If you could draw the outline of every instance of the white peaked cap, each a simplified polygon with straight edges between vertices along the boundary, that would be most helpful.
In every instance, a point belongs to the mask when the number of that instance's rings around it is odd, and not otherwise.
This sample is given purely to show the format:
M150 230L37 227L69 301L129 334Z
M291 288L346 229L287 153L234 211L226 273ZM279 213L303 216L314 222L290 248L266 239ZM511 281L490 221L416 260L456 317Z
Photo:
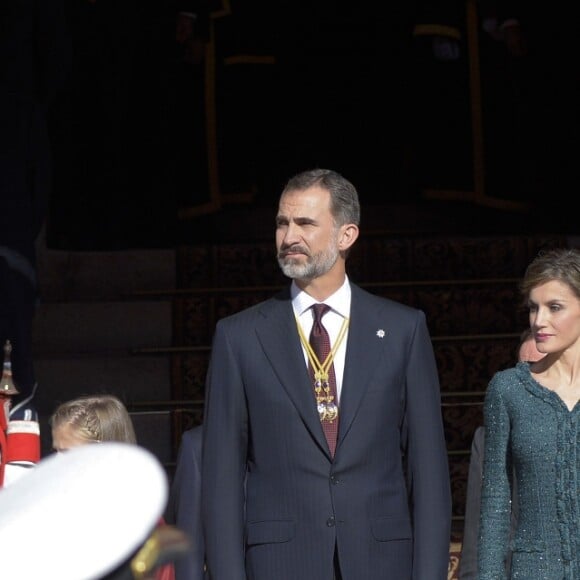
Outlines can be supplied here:
M168 497L168 481L163 467L153 454L139 446L122 443L107 442L76 447L66 452L52 455L42 460L26 475L9 487L0 490L0 544L2 555L0 574L3 580L30 580L49 579L68 580L96 580L109 573L131 557L149 536L162 516Z

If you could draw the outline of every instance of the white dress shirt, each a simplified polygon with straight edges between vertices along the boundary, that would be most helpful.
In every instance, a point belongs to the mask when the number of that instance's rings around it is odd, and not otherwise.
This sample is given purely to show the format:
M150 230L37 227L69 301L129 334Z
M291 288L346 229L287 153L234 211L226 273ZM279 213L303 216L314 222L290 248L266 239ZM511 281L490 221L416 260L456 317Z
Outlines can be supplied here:
M329 335L332 349L337 339L344 320L350 318L351 290L349 280L346 276L343 285L333 294L324 301L331 309L324 315L322 322ZM308 294L300 289L293 280L291 287L292 306L296 317L306 338L310 336L314 319L311 307L318 302ZM346 349L348 337L348 329L335 355L333 363L335 372L338 402L340 401L345 362ZM302 344L306 366L308 367L308 355L304 346Z

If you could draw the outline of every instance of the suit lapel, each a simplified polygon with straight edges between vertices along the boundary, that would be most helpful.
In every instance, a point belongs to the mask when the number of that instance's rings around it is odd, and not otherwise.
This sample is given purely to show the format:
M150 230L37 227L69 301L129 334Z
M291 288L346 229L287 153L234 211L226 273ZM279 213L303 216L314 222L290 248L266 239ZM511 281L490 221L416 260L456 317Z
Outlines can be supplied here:
M328 448L317 410L312 386L308 373L296 325L290 297L289 290L285 290L265 303L260 310L264 318L256 327L257 336L262 348L281 384L315 440L328 454Z
M377 365L385 357L386 341L379 336L381 330L387 331L386 321L379 317L377 310L366 298L365 292L352 285L352 295L350 321L344 373L342 387L340 405L340 419L338 441L338 447L347 434L360 406L362 400L365 395Z

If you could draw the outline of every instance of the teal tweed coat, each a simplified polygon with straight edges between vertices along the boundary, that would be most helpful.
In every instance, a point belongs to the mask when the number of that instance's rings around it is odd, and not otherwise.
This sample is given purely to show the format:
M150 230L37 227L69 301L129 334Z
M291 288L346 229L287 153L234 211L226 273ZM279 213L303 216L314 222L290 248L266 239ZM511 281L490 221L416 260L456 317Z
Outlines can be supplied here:
M532 378L529 362L520 362L513 368L496 373L488 386L484 408L486 432L479 544L479 580L497 580L506 578L504 561L509 548L513 551L510 578L525 580L580 580L580 448L580 402L570 411L557 394L544 387ZM508 540L510 525L510 478L512 462L516 472L519 509L518 524L510 546Z

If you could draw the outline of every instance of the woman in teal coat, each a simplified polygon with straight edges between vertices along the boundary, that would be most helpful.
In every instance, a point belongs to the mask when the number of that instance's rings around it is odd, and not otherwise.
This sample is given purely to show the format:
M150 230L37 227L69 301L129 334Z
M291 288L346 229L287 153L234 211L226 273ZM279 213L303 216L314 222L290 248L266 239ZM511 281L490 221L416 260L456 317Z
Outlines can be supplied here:
M512 464L518 481L519 520L511 544L512 560L509 578L531 580L580 580L580 572L580 359L580 251L573 249L556 249L540 253L527 268L521 287L529 312L529 323L539 351L545 353L545 357L534 363L520 362L513 368L497 373L488 386L484 410L486 432L479 546L479 580L495 580L506 578L504 561L510 547L508 540L510 525Z

